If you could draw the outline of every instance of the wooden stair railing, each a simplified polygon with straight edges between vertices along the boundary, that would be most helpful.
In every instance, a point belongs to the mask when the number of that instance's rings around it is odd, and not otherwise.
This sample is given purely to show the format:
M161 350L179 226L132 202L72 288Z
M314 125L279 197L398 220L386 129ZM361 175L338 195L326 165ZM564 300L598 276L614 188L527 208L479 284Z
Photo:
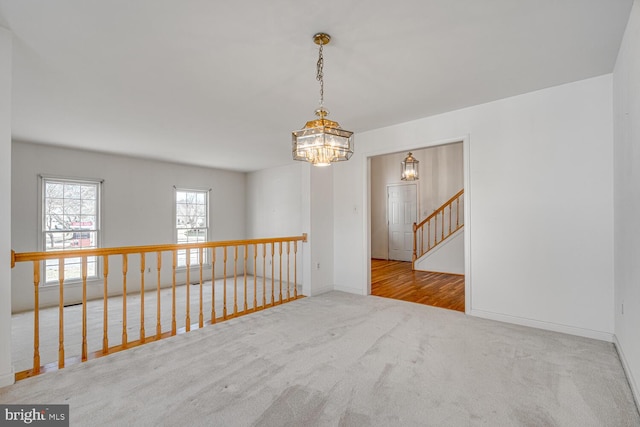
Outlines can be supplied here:
M307 242L307 234L301 236L242 240L160 245L119 247L41 252L11 253L11 268L15 267L16 263L31 262L33 266L34 308L33 364L31 369L18 372L15 377L19 380L44 372L64 368L66 364L81 362L174 335L217 322L257 311L303 297L297 291L298 261L298 242ZM40 341L40 306L39 298L42 261L58 259L58 273L57 284L59 288L58 315L58 363L51 361L41 366ZM82 340L80 356L65 358L64 327L64 308L65 268L60 268L68 258L81 258L82 311ZM87 259L91 257L101 257L102 263L103 309L101 350L89 354L87 336ZM122 341L116 345L109 344L108 327L108 292L110 275L109 266L110 257L121 257L122 275L119 281L122 291ZM199 310L197 323L191 324L190 312L191 298L189 290L191 286L186 286L186 312L185 327L179 330L176 325L176 289L179 252L185 253L186 283L199 285ZM139 258L140 274L139 339L130 341L127 334L127 283L128 265L133 257ZM150 273L152 266L157 270L157 281L153 287L156 292L156 304L155 335L145 334L144 306L145 302L145 272ZM164 330L161 321L160 289L171 286L172 295L170 327ZM216 261L224 263L222 315L217 318L215 283ZM205 316L203 267L211 267L211 287L206 291L211 293L210 316ZM163 253L168 253L167 257L172 259L170 270L171 280L161 279ZM233 308L227 306L227 280L233 283ZM253 278L253 301L248 301L247 282L248 276ZM243 297L242 311L238 311L238 284L240 278ZM191 267L199 272L199 279L193 284L190 278ZM156 259L155 266L150 265L146 255L156 253ZM191 251L197 251L197 265L191 265ZM227 263L232 264L233 277L227 278ZM247 265L251 256L253 260L253 273L248 273ZM238 273L239 247L241 251L242 272ZM210 251L205 265L204 251ZM216 257L217 249L223 255L222 259ZM256 274L262 266L262 278ZM261 291L263 296L259 301L257 294ZM270 304L266 297L271 292ZM286 269L286 282L282 281ZM269 272L267 262L272 266ZM283 297L283 285L286 293ZM276 263L280 269L275 270Z
M413 223L413 248L412 265L415 266L416 259L418 259L441 243L464 226L464 217L462 204L464 203L464 189L462 189L421 222L417 224ZM425 236L425 228L426 230L426 239Z

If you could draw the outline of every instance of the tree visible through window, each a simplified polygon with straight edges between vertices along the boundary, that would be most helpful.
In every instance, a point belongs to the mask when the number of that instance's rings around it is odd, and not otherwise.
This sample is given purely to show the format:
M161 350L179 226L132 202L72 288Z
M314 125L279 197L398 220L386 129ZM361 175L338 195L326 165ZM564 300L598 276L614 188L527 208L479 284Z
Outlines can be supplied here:
M176 241L180 244L185 243L204 242L208 240L208 191L190 190L176 189L175 193L176 207ZM190 251L190 264L195 265L199 264L199 251L196 249ZM182 267L186 266L186 250L182 250L178 252L178 266ZM203 263L206 263L206 258L207 251L204 251L204 256Z
M45 251L73 250L99 247L99 217L100 195L100 181L82 181L42 177L42 184L43 201L42 206L42 240ZM64 281L82 279L81 265L83 261L79 258L67 258L64 264ZM54 259L45 261L46 282L56 282L59 277L59 261ZM97 257L87 257L87 277L97 278Z

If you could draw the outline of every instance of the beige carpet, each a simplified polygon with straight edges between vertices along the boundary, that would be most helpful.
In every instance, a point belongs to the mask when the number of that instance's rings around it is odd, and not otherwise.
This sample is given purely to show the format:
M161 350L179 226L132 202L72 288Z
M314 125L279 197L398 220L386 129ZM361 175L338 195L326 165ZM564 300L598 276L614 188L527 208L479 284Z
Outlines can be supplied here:
M469 317L461 313L399 301L333 292L315 297L307 298L206 328L23 381L0 390L0 403L69 403L72 426L124 425L305 426L470 426L640 426L640 418L615 350L610 343Z

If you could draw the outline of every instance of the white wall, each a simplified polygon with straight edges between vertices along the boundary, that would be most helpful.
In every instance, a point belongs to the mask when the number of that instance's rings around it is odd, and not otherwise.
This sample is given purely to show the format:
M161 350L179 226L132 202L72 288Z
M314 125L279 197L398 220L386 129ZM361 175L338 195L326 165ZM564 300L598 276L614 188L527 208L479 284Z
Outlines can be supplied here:
M247 238L254 238L292 236L301 235L303 226L302 209L303 200L302 193L303 170L304 164L300 162L293 162L289 165L247 173L246 210Z
M637 401L640 402L640 266L638 255L640 251L640 63L640 1L635 0L614 71L613 80L614 120L614 205L615 223L614 246L615 268L615 327L616 343Z
M319 294L333 289L333 201L332 196L333 178L333 167L312 167L308 163L294 162L288 165L249 173L247 177L246 204L246 216L248 237L293 236L308 233L308 242L298 244L298 258L297 283L302 283L302 293L309 296ZM271 268L267 266L266 276L271 277ZM274 269L274 275L279 276L278 265ZM263 274L262 267L258 265L258 274Z
M422 257L415 261L414 266L415 270L444 273L457 274L465 274L464 245L464 228L454 233Z
M314 167L308 166L310 177L309 187L310 195L310 229L309 238L310 260L310 295L317 295L332 290L334 286L334 261L333 257L334 245L333 187L335 182L333 178L334 166L322 167Z
M462 142L423 149L412 149L413 156L419 161L419 167L420 179L414 182L418 185L418 221L424 219L464 187L463 157ZM387 189L387 185L404 183L400 178L400 163L407 155L407 151L385 155L372 157L371 164L371 258L388 259Z
M465 223L465 233L469 243L467 309L470 314L611 340L613 331L613 224L612 75L606 75L360 134L352 160L334 167L334 255L336 288L362 293L368 293L369 255L368 168L370 156L468 139L469 155L465 189L467 206L470 216ZM355 214L354 204L368 209Z
M308 163L295 162L290 165L249 173L247 180L247 229L250 236L267 236L308 234L308 242L299 245L298 279L302 282L302 291L304 295L316 295L333 289L333 200L332 196L333 186L333 167L311 167ZM266 276L270 276L271 272L267 266ZM280 274L276 266L274 275ZM262 270L258 265L259 274Z
M303 185L308 185L307 166L299 161L284 166L247 173L246 192L246 216L247 238L298 236L309 231L303 216L305 200L303 196ZM303 279L303 256L304 245L301 241L297 243L297 284L301 284ZM267 259L265 272L261 262L257 264L256 274L271 277L271 265ZM289 253L291 265L289 275L293 282L293 275L294 249L290 244ZM279 262L274 267L274 276L279 277ZM254 274L252 263L248 269L249 273ZM286 255L283 254L283 262L286 262ZM258 256L263 254L259 249ZM268 249L267 258L271 255Z
M38 174L104 179L103 190L102 247L171 243L174 241L174 190L173 186L197 189L210 189L210 240L245 239L245 173L226 171L49 146L14 141L12 160L12 247L18 252L39 251L37 229L39 219L38 204ZM33 291L32 274L29 266L19 265L12 272L12 304L14 312L32 308ZM128 291L139 290L139 270L137 257L131 257L127 282ZM121 269L117 259L110 260L110 294L117 294L121 288L117 274ZM42 305L57 304L57 287L46 287L41 292ZM69 284L65 297L67 304L81 299L81 287ZM89 297L100 297L102 291L101 280L89 285ZM155 286L153 270L145 286ZM169 283L170 268L164 269L166 278L165 283ZM218 263L215 268L218 276L222 266ZM167 267L172 262L168 259L162 263Z
M11 200L11 101L11 92L12 74L11 70L12 58L12 34L0 26L0 200L4 202L0 204L0 344L0 387L14 383L14 375L11 360L11 296L12 298L10 257L11 245L11 204L6 202Z

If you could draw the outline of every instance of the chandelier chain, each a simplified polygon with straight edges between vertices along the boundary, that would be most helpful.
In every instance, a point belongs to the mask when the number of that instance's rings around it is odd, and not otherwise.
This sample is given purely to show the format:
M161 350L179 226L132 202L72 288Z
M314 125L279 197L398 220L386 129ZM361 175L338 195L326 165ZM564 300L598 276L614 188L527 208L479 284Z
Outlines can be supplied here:
M324 62L323 53L323 43L319 43L319 57L317 63L317 73L316 78L320 83L320 107L323 108L324 106L324 92L323 69Z

